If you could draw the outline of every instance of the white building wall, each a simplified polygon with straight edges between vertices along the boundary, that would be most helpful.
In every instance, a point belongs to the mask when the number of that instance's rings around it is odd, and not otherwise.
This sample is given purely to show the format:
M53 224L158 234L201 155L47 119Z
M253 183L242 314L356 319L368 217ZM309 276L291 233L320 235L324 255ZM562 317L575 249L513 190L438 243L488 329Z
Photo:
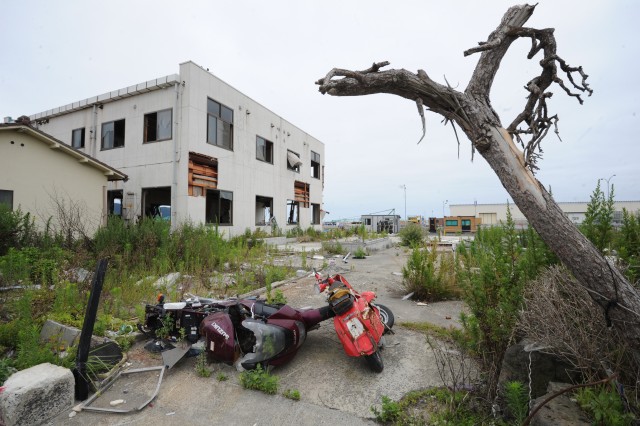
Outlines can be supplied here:
M180 72L177 78L180 93L177 105L175 87L171 86L102 104L102 108L88 108L49 118L47 122L38 125L40 129L65 142L70 144L72 129L86 127L84 151L130 176L127 183L112 183L109 189L120 189L137 194L136 216L142 214L140 204L142 188L171 186L173 181L174 143L178 152L177 175L177 191L174 198L173 212L178 223L189 220L199 224L205 221L205 197L188 196L188 160L190 151L213 157L218 160L218 189L233 192L233 225L219 228L231 235L242 233L246 228L255 229L255 211L256 195L274 198L274 215L280 228L285 230L295 225L286 225L286 200L294 198L294 182L298 180L310 184L310 202L322 206L322 179L311 178L310 160L311 150L320 154L322 174L325 159L324 144L192 62L180 64ZM207 97L234 110L233 137L233 151L207 143ZM163 110L171 107L173 115L173 139L143 144L144 114ZM100 150L101 123L125 118L125 147L107 150ZM262 162L256 158L256 134L273 143L273 164ZM287 149L299 153L302 163L299 173L287 169ZM312 207L299 209L299 226L306 228L312 224ZM97 138L92 142L90 130L95 121ZM43 122L44 113L33 116Z

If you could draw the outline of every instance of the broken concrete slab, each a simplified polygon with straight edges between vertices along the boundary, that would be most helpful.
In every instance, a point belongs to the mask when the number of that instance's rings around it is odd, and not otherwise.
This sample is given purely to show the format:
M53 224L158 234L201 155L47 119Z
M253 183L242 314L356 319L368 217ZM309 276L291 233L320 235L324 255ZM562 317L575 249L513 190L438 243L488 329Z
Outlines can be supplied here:
M52 320L47 320L43 326L40 335L40 341L45 342L52 343L59 352L66 351L68 348L77 344L80 336L80 329L62 324ZM91 345L89 346L93 347L109 341L109 339L102 337L92 336Z
M181 272L174 272L159 278L153 285L156 288L164 288L169 289L173 288L181 277Z
M8 426L31 425L39 425L71 408L74 402L74 378L71 370L48 363L44 363L18 372L9 377L4 385L4 390L0 395L0 423Z

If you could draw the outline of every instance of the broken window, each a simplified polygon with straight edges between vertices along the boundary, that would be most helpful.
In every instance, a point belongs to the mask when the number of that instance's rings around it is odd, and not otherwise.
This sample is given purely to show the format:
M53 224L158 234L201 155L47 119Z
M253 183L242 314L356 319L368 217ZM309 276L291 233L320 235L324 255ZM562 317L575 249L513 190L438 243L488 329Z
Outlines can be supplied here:
M4 204L7 205L10 210L13 210L13 191L11 190L0 190L0 204Z
M314 178L320 179L320 156L317 152L311 151L311 176Z
M300 203L302 207L308 208L310 199L309 190L309 185L310 184L298 181L294 181L294 200Z
M107 190L107 195L108 211L109 215L122 216L123 198L123 190Z
M75 148L84 148L85 144L85 128L80 128L78 129L72 130L72 147Z
M320 205L318 204L311 204L312 212L312 224L316 225L320 224Z
M167 140L172 138L172 112L171 108L166 110L160 111L144 115L144 136L143 143L158 141Z
M190 152L189 157L188 182L188 194L191 196L205 196L207 189L217 189L218 175L218 162L215 158L201 154Z
M210 223L220 225L233 225L233 193L228 191L208 190L206 192L206 223Z
M257 135L256 142L256 158L262 161L273 164L273 143Z
M287 151L287 169L300 173L300 165L303 163L300 159L300 155L292 151L288 150Z
M104 150L115 148L124 147L125 141L125 119L104 123L102 125L102 129L101 148Z
M273 217L273 198L260 196L256 196L256 205L255 209L256 211L255 226L263 226L268 225Z
M294 225L299 223L299 202L292 200L287 200L286 210L287 212L287 224Z
M207 97L207 143L231 150L233 150L233 110Z
M150 217L159 220L163 220L170 221L171 217L171 187L158 187L154 188L142 188L142 210L145 217Z

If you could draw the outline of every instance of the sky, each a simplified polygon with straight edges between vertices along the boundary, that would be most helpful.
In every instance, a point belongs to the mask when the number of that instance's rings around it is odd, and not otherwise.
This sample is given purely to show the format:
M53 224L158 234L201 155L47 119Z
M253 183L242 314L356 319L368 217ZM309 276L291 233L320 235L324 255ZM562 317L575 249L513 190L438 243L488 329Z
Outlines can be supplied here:
M459 130L460 147L450 126L445 127L440 116L427 112L427 137L418 145L423 129L414 103L396 96L382 94L357 97L334 97L320 94L315 82L335 67L358 70L368 68L373 62L390 61L389 68L422 69L435 81L464 90L480 55L463 56L464 51L487 39L513 1L354 0L184 1L109 0L1 1L0 26L4 52L0 65L0 117L28 115L176 72L180 62L193 61L325 144L325 220L337 220L393 210L400 215L442 216L449 213L449 204L506 203L510 198L484 159L477 154L472 162L470 143ZM633 0L540 0L526 27L554 28L559 54L572 66L583 65L594 94L581 105L553 85L549 113L558 115L561 141L552 133L543 142L544 155L536 176L559 202L588 201L600 178L614 185L616 201L640 200L640 147L636 130L640 129L640 91L636 80L640 69L640 2ZM502 63L491 92L491 103L506 127L522 109L527 95L523 85L539 73L538 56L528 61L529 40L516 40Z

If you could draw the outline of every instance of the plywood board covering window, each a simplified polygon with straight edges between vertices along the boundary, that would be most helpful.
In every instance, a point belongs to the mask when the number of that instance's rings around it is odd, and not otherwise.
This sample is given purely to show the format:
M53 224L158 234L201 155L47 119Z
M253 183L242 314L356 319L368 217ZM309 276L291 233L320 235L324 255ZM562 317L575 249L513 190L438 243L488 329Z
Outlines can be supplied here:
M310 184L298 181L295 181L294 186L294 200L299 202L301 207L308 208L310 200L309 191L309 185Z
M188 184L188 192L189 196L205 196L207 189L217 189L218 177L218 164L217 159L201 154L190 152L189 157Z

